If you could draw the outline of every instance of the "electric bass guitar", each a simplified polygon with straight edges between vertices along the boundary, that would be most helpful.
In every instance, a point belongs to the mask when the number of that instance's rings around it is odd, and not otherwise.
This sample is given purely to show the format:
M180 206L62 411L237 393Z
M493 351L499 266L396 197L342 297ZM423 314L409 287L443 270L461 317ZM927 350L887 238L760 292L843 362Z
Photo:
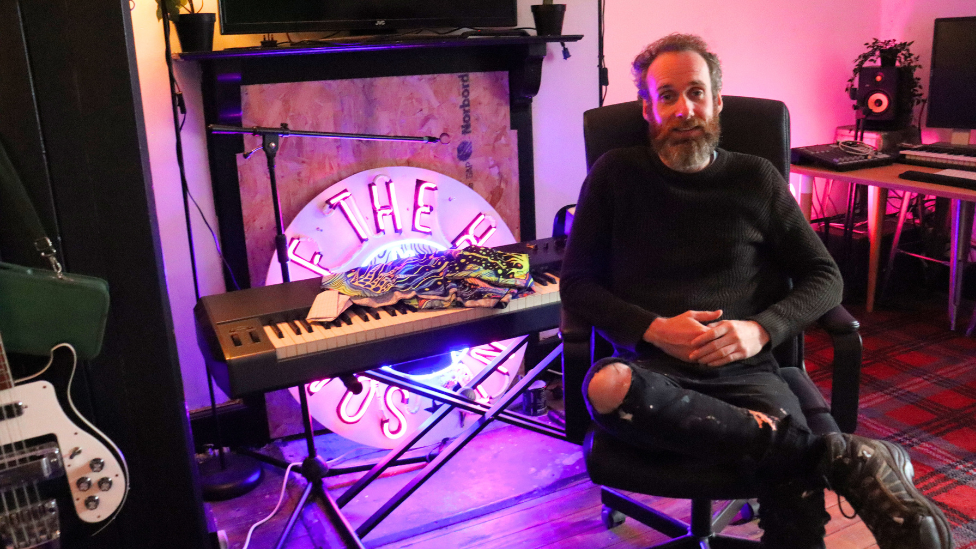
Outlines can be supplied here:
M124 501L128 486L124 459L93 434L97 434L114 448L113 444L75 410L69 394L70 380L63 392L47 381L36 381L16 385L0 338L0 547L7 549L60 548L62 527L72 530L94 529L115 515ZM68 403L72 415L82 426L71 421L59 402L59 398Z

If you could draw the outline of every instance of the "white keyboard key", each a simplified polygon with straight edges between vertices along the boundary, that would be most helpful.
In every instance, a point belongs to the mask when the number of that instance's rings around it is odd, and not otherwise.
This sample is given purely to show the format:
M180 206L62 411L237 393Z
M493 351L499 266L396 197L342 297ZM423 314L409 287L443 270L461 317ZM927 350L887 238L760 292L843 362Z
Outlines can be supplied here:
M280 360L284 359L290 356L288 348L294 346L294 341L283 332L281 336L276 333L273 327L269 326L264 326L265 333L269 340L275 348L277 357Z

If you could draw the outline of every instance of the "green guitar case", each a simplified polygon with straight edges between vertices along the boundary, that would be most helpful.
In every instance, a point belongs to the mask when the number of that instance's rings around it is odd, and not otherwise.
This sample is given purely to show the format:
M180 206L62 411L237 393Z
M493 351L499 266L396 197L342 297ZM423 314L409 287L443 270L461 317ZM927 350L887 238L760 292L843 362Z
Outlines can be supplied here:
M0 262L0 329L6 349L11 352L43 356L47 356L53 347L62 343L71 343L80 359L89 359L97 356L101 348L109 307L108 282L99 278L63 272L52 243L46 236L40 221L17 174L4 149L0 144L0 201L10 203L22 224L31 231L37 251L51 264L51 270L26 267Z

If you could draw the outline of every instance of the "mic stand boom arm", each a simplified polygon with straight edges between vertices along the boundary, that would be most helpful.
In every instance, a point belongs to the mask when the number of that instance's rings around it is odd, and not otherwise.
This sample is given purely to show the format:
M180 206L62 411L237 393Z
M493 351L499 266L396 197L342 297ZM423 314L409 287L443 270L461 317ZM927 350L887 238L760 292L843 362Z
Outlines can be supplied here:
M438 137L414 136L389 136L370 134L302 131L289 129L283 122L279 128L254 126L250 128L212 124L207 127L213 134L231 134L260 135L267 161L275 219L275 246L283 283L290 281L287 252L287 239L281 214L275 167L281 137L290 136L388 141L411 141L425 143L449 143L449 136L445 133ZM315 447L311 419L305 387L299 387L298 391L308 455L303 461L300 471L308 483L279 538L275 548L281 549L308 499L314 499L332 526L337 546L360 549L364 546L340 511L334 500L324 487L322 480L328 472L328 466L318 455ZM357 395L363 387L353 376L342 376L341 381Z

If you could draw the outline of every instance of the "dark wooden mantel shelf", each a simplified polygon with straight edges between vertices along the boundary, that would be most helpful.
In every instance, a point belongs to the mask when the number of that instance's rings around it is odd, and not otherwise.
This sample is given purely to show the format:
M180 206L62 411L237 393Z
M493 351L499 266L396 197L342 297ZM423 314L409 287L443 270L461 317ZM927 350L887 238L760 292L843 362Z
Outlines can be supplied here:
M471 36L464 38L458 35L399 35L387 37L348 37L313 43L309 42L291 46L262 47L262 46L231 48L223 50L202 52L185 52L178 55L181 59L192 60L215 59L232 57L279 56L290 55L323 54L375 50L456 47L475 47L509 45L543 44L557 42L576 42L584 37L580 35L540 36Z
M351 37L340 42L332 41L296 46L237 48L218 51L181 53L179 59L200 63L205 124L242 126L241 86L290 82L330 80L435 74L504 71L508 72L511 128L519 132L518 157L521 237L526 240L535 238L535 203L531 105L540 88L543 62L550 43L567 43L582 40L582 35L538 36L413 36ZM250 287L235 155L245 150L242 135L208 135L209 160L224 255L243 287Z
M303 43L293 46L231 48L217 51L181 53L179 59L202 62L206 65L225 66L232 72L242 62L253 64L275 64L298 58L306 60L295 65L327 63L334 72L345 73L343 59L348 59L352 64L349 69L357 66L370 74L354 74L332 75L331 78L351 78L376 75L381 71L384 75L405 74L422 74L434 72L455 72L446 64L436 59L446 56L464 65L479 57L488 56L504 62L510 73L511 100L516 104L530 101L538 92L541 81L542 62L547 53L547 44L575 42L582 39L583 35L539 36L471 36L464 39L458 35L398 35L389 37L349 37L309 44ZM376 59L376 54L394 61L406 54L413 62L399 69L387 60L387 69L379 71L370 67L373 63L357 64L359 60ZM416 61L429 56L434 63L425 63L426 67L416 67Z

